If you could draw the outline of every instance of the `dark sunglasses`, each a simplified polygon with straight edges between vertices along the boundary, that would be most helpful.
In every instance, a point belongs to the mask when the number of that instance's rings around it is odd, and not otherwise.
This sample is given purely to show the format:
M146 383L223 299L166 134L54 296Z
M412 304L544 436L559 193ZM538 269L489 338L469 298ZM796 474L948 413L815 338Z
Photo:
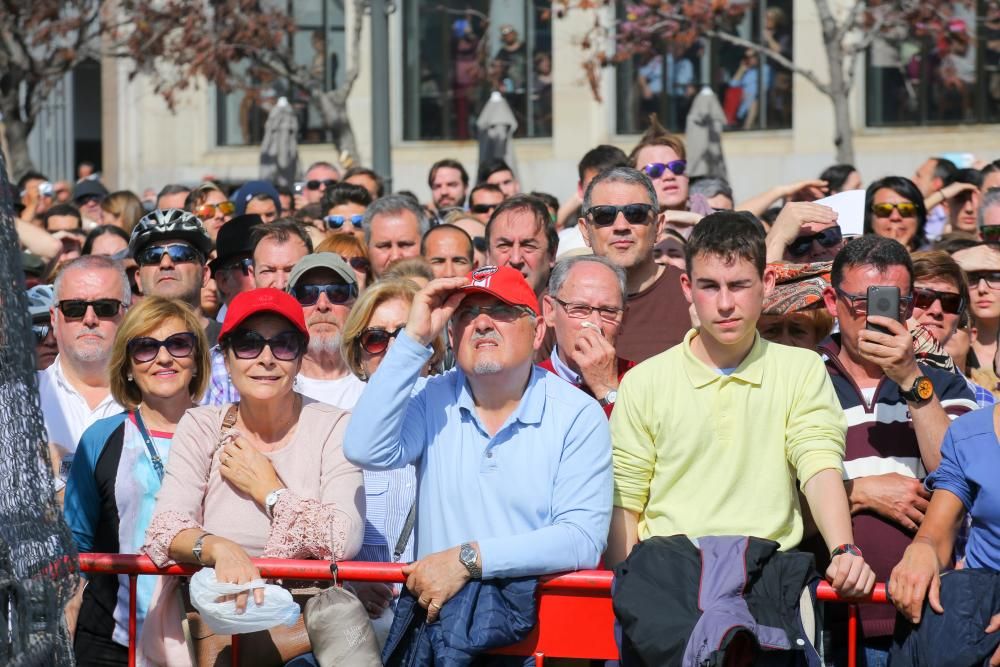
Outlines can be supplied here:
M650 178L655 179L661 177L667 169L675 175L679 176L684 174L686 170L686 160L675 160L665 163L650 163L644 166L643 170Z
M967 276L970 288L978 287L980 281L986 281L988 287L995 289L1000 288L1000 271L968 271Z
M996 244L1000 243L1000 225L985 225L980 228L980 234L984 242L990 244Z
M308 285L297 285L291 289L291 293L302 306L314 306L318 301L321 293L325 293L329 301L334 304L345 304L358 296L356 284L334 283L336 284Z
M226 343L233 352L236 358L245 360L258 358L265 347L269 347L273 356L277 359L283 361L292 361L298 358L303 352L305 343L303 336L298 331L284 331L271 338L266 338L251 330L239 330L227 337Z
M351 266L355 270L361 272L368 272L370 268L370 261L366 258L361 256L347 257L340 257Z
M99 203L97 204L103 203L104 197L94 194L96 195L85 195L78 198L74 200L75 204L80 207L93 203Z
M253 266L253 259L248 257L249 258L243 258L219 267L215 272L234 270L240 270L244 276L248 276Z
M458 324L463 326L476 319L482 314L486 315L494 321L508 323L513 322L530 312L526 307L506 304L497 304L495 305L488 305L470 306L461 308L455 312L454 316Z
M824 248L830 248L835 246L843 241L843 237L842 232L839 226L834 226L811 235L797 237L792 243L787 246L787 251L793 256L797 257L805 255L811 247L814 241Z
M649 204L638 203L620 206L608 205L600 205L592 206L585 214L591 218L594 225L598 227L610 226L614 224L620 211L629 224L647 224L652 220L654 211L653 206Z
M470 212L476 214L485 214L490 213L500 205L498 204L477 204L470 206Z
M162 341L151 337L138 337L130 340L127 344L126 349L134 362L143 363L152 361L158 356L160 348L165 348L170 356L174 358L185 358L190 357L196 348L197 340L195 334L188 332L182 332L171 335Z
M326 179L324 180L311 180L307 181L305 185L307 189L312 190L318 190L322 187L330 188L338 182L333 179Z
M900 202L896 203L881 203L873 204L871 208L876 217L883 218L887 218L891 216L894 209L897 210L902 217L912 217L916 216L917 208L915 204L911 202Z
M32 331L35 337L37 343L43 342L48 336L51 331L51 326L47 324L32 324Z
M88 307L93 307L96 316L100 318L111 318L117 315L123 306L122 301L115 299L107 298L90 301L84 300L67 300L58 302L56 306L62 313L66 319L82 319L86 314Z
M359 343L362 349L370 355L381 354L387 350L391 340L396 338L405 327L401 325L394 330L390 331L382 327L371 327L364 329L359 337Z
M947 313L954 314L960 314L965 306L964 300L960 294L955 293L943 292L926 288L915 287L913 290L913 304L915 308L926 309L931 307L936 300L940 300L942 310Z
M139 253L135 260L139 266L144 266L159 265L164 255L168 255L172 263L199 263L202 261L201 256L196 249L186 244L172 244L163 246L165 245L148 246Z
M337 215L327 215L324 219L327 229L340 229L348 219L354 227L360 227L362 223L364 216L363 214L354 214L349 216Z

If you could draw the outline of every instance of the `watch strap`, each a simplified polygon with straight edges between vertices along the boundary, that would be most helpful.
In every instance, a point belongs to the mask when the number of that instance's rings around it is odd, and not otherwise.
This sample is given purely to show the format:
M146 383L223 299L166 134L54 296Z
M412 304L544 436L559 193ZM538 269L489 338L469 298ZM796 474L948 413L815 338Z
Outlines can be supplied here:
M482 578L482 567L478 564L479 556L478 551L469 543L463 543L460 548L460 560L469 572L471 579L478 580ZM464 559L463 554L469 551L471 551L474 555L471 561Z
M844 554L854 555L863 558L863 552L858 546L849 543L845 543L834 548L831 552L831 557L833 557Z
M924 382L930 382L929 378L922 375L917 377L912 386L906 390L900 387L900 396L908 402L921 404L929 400L933 396L933 392L926 398L922 398L919 393L919 387Z
M196 540L192 549L192 553L200 565L205 566L206 564L202 559L202 555L204 543L204 539L212 534L208 532L203 532Z
M287 491L287 488L282 488L271 491L265 499L265 512L269 519L273 519L273 509L279 500L281 495Z

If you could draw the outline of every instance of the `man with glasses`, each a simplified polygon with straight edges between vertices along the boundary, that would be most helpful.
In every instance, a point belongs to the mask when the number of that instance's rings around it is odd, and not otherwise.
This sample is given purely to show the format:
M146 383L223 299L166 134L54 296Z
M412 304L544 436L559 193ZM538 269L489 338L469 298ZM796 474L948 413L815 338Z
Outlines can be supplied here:
M840 331L821 347L840 404L849 422L844 462L846 486L852 512L855 537L880 581L886 580L923 519L930 497L921 480L939 466L941 443L952 418L977 408L972 391L960 375L917 362L912 337L905 324L914 303L914 269L906 247L894 240L869 234L847 243L834 260L830 286L823 292L827 310L838 319ZM868 664L888 655L896 611L889 606L861 605L861 619ZM868 316L867 290L874 286L898 287L900 308L897 318ZM819 566L823 567L825 554L818 550ZM870 329L868 324L883 328L885 332Z
M132 232L129 244L129 254L138 263L137 282L144 296L153 295L178 299L188 304L198 315L204 327L209 343L213 346L217 343L221 325L217 320L208 318L201 309L201 291L211 278L206 259L212 248L212 242L200 219L190 213L180 209L156 209L139 220Z
M364 469L381 470L400 468L419 459L416 538L418 561L404 567L409 595L427 611L427 621L433 624L445 604L471 580L523 577L595 567L606 543L611 497L610 448L607 421L596 402L554 375L532 365L534 354L545 333L534 291L519 272L509 267L487 266L463 277L437 279L416 295L407 322L356 405L345 437L344 456ZM418 380L432 352L430 344L448 326L455 345L456 367L419 385Z
M473 241L466 231L452 224L445 223L431 228L423 237L421 241L421 254L429 263L436 278L451 277L457 277L467 275L469 271L475 268Z
M123 408L111 397L108 369L114 339L132 297L127 279L119 263L105 256L89 255L69 262L60 273L54 284L54 302L50 311L51 324L58 351L55 361L45 370L38 373L40 401L48 440L56 455L61 458L59 487L64 482L81 435L95 421L121 412Z
M377 279L395 262L403 259L420 256L420 240L430 227L426 214L420 206L411 198L401 195L390 195L374 201L366 211L362 223L373 275Z
M606 258L592 255L568 257L557 262L550 276L548 290L541 302L546 326L554 332L556 343L549 358L538 364L543 367L594 397L609 416L614 406L620 381L625 372L636 364L617 356L615 345L624 315L625 287L625 272Z
M488 183L480 183L474 187L469 196L469 211L473 216L484 224L488 222L494 210L503 202L506 197L498 186Z
M311 398L347 410L352 409L366 385L352 373L341 354L341 340L344 324L358 295L358 288L354 271L340 256L326 251L304 256L294 267L289 278L287 291L302 305L309 334L309 343L294 385L295 391Z
M322 199L326 191L340 180L340 172L330 162L318 161L310 165L305 173L301 193L296 193L295 209L297 210L308 204L319 203Z
M223 322L229 305L234 297L238 294L255 288L255 281L253 263L253 248L251 235L254 227L263 223L259 215L247 214L232 219L220 228L216 240L216 257L207 264L221 296L223 304L216 316L216 321Z
M578 223L578 228L595 255L605 257L626 272L626 312L617 343L618 355L639 363L681 342L691 325L691 317L680 284L681 269L657 264L653 252L661 217L657 194L651 181L645 174L629 167L616 167L601 173L592 180L584 194L583 214Z
M364 241L364 232L362 225L365 211L373 200L369 192L362 186L344 182L336 184L327 190L322 202L322 207L325 212L324 223L324 228L328 234L341 232L352 233L360 240Z
M432 196L432 205L435 211L440 214L444 210L452 208L461 208L465 206L469 177L463 165L455 159L443 159L432 165L428 177L428 183Z

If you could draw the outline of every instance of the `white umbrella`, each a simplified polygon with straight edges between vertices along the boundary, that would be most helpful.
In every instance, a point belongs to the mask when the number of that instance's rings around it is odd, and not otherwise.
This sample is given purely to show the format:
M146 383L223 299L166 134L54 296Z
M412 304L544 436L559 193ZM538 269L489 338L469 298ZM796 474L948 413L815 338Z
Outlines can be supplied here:
M727 171L722 149L722 132L726 122L725 114L716 96L710 87L705 86L695 97L687 117L685 137L688 160L687 172L689 176L712 176L728 180Z
M292 187L299 172L299 161L297 145L298 117L285 97L281 97L269 113L265 126L264 138L261 144L260 165L260 179L269 181L277 186Z

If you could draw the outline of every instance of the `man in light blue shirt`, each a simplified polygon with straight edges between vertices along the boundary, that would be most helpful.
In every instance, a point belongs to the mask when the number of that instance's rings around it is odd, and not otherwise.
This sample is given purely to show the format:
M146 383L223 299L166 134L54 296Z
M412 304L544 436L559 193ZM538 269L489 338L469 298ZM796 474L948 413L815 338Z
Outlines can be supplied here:
M365 469L384 470L415 463L418 477L416 562L404 568L408 586L434 622L442 605L460 590L469 579L532 576L596 566L606 545L611 509L611 447L606 417L593 399L560 378L532 365L532 357L544 338L545 326L537 311L538 299L520 272L509 267L484 267L465 277L436 279L415 297L407 324L356 404L344 443L346 458ZM431 353L430 343L448 324L455 345L456 368L428 380L421 390L410 394Z

